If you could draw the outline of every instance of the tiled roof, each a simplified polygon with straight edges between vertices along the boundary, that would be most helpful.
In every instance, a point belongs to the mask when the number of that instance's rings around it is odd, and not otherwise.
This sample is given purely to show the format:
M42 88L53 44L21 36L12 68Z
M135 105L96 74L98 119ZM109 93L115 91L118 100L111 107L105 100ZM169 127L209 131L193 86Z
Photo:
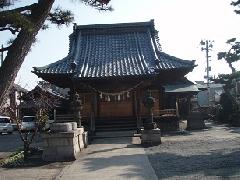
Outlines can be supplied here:
M74 31L70 36L70 47L68 56L59 61L40 68L34 68L34 73L41 76L41 74L58 74L75 72L75 76L82 78L96 78L109 77L126 76L149 75L160 73L158 71L165 70L187 68L191 69L195 66L193 61L185 61L167 54L161 51L153 21L148 22L113 24L91 25L75 26Z

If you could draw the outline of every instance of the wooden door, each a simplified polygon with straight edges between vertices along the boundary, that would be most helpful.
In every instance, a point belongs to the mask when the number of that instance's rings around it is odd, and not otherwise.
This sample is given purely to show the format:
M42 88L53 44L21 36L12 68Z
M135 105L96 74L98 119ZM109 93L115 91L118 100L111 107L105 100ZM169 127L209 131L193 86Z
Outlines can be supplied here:
M123 95L118 99L114 97L110 98L104 98L100 99L99 106L99 116L102 117L124 117L133 116L133 111L132 96L128 95L128 97Z

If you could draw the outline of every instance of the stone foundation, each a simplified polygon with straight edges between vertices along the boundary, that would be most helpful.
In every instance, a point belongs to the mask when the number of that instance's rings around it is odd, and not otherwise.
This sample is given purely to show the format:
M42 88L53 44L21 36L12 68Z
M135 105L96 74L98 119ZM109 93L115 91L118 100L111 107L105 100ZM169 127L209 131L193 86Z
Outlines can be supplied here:
M141 144L145 146L152 146L161 144L161 130L157 128L158 129L145 130L141 130Z
M87 147L88 143L88 136L87 132L84 132L84 128L76 128L74 124L72 127L76 130L69 130L69 125L65 125L68 123L62 123L65 128L61 127L59 128L55 126L62 126L57 123L52 129L57 128L51 133L47 134L43 134L42 136L44 143L44 150L42 155L42 159L45 161L69 161L76 160L81 150ZM56 129L67 129L67 132L57 132L58 130Z

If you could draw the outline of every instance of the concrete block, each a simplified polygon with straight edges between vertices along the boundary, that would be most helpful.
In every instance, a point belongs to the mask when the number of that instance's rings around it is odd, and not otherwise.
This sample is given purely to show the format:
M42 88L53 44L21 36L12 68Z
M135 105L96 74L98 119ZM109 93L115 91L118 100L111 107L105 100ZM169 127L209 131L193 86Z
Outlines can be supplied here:
M79 148L82 149L84 148L83 138L83 134L81 134L78 136Z
M52 123L50 127L50 130L54 132L67 132L72 131L73 127L72 129L73 126L72 123Z
M44 161L71 161L76 159L80 152L83 148L87 147L88 142L87 141L87 132L84 132L84 128L77 128L76 130L68 132L56 132L48 134L44 134L42 137L44 142L45 142L45 146L42 157Z
M71 122L72 126L72 130L77 130L77 123L75 122Z
M141 144L143 145L150 146L157 145L161 144L161 130L159 129L154 129L150 130L142 130L141 133L142 133L141 136Z
M87 148L88 144L88 132L84 132L82 135L83 135L83 140L84 148Z
M73 141L73 139L67 138L56 138L52 139L49 139L49 146L70 146L74 144Z

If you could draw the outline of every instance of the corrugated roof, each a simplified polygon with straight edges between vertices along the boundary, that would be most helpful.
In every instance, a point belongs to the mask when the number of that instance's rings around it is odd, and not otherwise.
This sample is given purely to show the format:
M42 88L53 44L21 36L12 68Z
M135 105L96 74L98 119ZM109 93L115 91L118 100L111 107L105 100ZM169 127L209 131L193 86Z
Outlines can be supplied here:
M194 67L194 61L185 61L162 52L160 48L153 21L148 22L132 23L92 25L79 26L75 26L74 31L70 36L70 48L68 56L59 61L40 68L34 68L34 73L39 75L44 74L58 74L75 72L75 76L81 78L97 78L108 77L127 76L150 75L160 73L158 71L181 68L188 68L190 69Z
M198 85L192 84L178 84L176 85L168 85L162 86L165 88L165 92L168 93L176 93L191 92L198 92L200 91L197 86Z

